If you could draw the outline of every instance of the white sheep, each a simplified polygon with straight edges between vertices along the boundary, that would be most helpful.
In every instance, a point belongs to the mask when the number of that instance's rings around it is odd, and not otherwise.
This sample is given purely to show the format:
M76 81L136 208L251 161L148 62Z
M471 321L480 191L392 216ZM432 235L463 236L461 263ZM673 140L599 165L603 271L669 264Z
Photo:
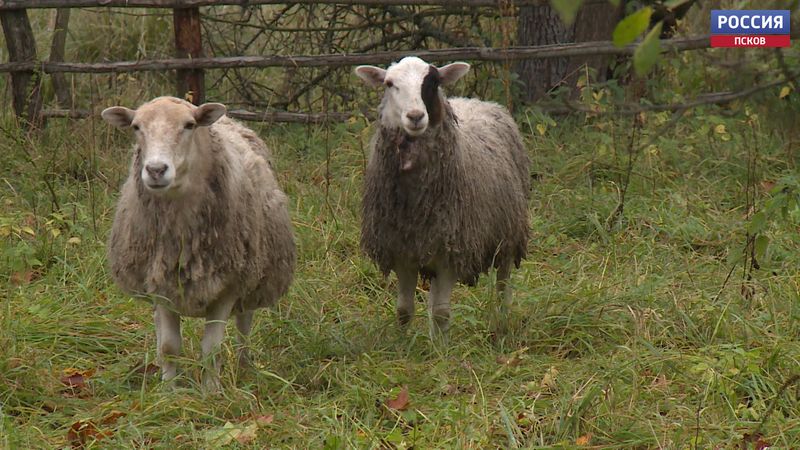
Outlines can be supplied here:
M406 57L386 70L372 66L358 66L354 73L370 86L385 88L379 111L379 124L371 142L371 154L365 176L361 246L386 275L393 270L398 278L397 315L402 326L414 317L414 296L418 274L431 279L429 305L433 335L443 336L449 325L451 291L457 281L473 285L480 274L497 267L497 289L501 298L500 313L503 318L512 298L507 283L512 263L518 267L525 255L528 236L529 160L516 124L506 109L494 103L464 98L446 98L439 86L450 85L466 74L470 66L462 61L438 68L416 57Z
M104 109L102 116L109 124L133 130L136 140L129 176L122 188L107 249L112 278L125 292L153 300L158 354L163 380L170 380L178 374L174 357L179 356L181 344L180 316L205 317L206 323L201 347L205 366L202 382L207 389L219 390L220 359L216 354L224 336L226 322L231 314L235 315L241 346L239 356L240 364L247 361L245 341L250 331L254 310L272 305L286 292L292 280L295 261L295 246L285 193L281 191L271 167L268 148L254 132L225 116L226 107L215 102L197 106L177 98L159 97L133 110L119 106Z

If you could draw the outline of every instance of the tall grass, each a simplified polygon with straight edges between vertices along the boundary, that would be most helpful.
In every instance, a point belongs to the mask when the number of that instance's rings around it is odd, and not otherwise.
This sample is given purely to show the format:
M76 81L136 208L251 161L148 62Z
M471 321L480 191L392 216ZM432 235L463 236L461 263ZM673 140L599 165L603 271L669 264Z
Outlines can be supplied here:
M746 301L739 269L723 284L732 267L727 257L744 243L747 148L751 143L744 112L725 117L708 109L663 134L637 160L621 224L608 229L603 221L616 206L626 152L607 138L630 133L630 120L608 117L563 120L557 124L531 111L518 116L532 157L535 185L531 203L532 236L528 258L513 276L515 295L510 334L494 337L485 316L492 294L491 277L484 277L476 288L457 287L450 348L442 351L428 341L424 308L406 333L395 327L392 278L385 280L358 249L359 197L368 129L363 123L326 127L264 126L258 130L275 152L280 179L289 197L300 251L296 282L278 308L258 314L253 339L255 369L236 370L228 343L223 395L208 397L196 388L200 323L186 320L182 384L171 389L140 369L154 360L154 335L149 306L120 294L105 272L104 246L117 189L127 170L127 137L96 122L52 122L41 138L8 135L2 142L2 277L0 384L2 445L10 449L69 446L69 428L89 419L105 434L94 446L209 448L225 441L224 426L245 428L255 416L273 416L257 428L254 440L229 445L249 447L557 447L581 444L621 448L737 446L765 420L761 433L770 444L793 448L800 440L794 391L779 392L782 383L798 371L797 222L775 224L770 257L754 275L755 295ZM757 182L774 180L794 165L784 157L797 143L759 123ZM64 389L64 369L94 370L77 394ZM380 405L398 394L407 385L411 401L406 411L392 411ZM641 134L654 135L667 117L649 115ZM112 410L126 413L113 423L101 424Z

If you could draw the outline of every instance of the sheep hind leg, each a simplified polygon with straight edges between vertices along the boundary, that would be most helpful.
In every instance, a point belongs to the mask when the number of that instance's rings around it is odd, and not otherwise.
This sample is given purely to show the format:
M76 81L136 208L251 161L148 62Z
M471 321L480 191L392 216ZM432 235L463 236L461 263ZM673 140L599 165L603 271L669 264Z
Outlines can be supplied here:
M492 320L495 331L499 334L504 334L508 331L509 312L512 302L512 290L509 281L511 270L511 263L507 262L500 265L497 270L496 281L496 288L498 304L492 306L493 314Z
M417 268L409 267L395 269L398 280L398 294L396 308L398 322L401 327L405 327L413 320L414 316L415 305L414 300L418 276Z
M443 343L446 341L450 322L450 297L456 280L453 274L448 270L437 270L437 274L431 281L431 287L429 297L429 313L431 324L431 336L434 341L439 341Z
M236 314L236 325L238 332L237 340L239 345L238 354L238 362L240 367L248 367L251 365L249 351L249 335L251 330L254 313L253 309Z
M162 381L168 381L174 378L177 374L177 363L174 359L180 354L181 346L181 319L179 315L164 305L156 304L154 310L154 319L156 331L157 349L157 361L162 373Z
M203 388L209 392L217 392L221 391L220 373L221 363L222 362L220 352L222 343L225 333L226 324L231 312L234 302L232 301L220 301L210 308L206 316L206 320L204 332L201 343L203 363Z

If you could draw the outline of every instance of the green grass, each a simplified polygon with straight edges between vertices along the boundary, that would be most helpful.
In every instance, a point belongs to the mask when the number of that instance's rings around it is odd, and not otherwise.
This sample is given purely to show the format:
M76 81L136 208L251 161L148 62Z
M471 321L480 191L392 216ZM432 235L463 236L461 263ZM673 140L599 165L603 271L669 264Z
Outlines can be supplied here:
M253 441L227 443L231 448L506 448L575 447L579 442L600 448L735 448L757 429L772 402L776 405L761 429L764 441L783 448L800 446L800 414L794 386L779 396L780 385L800 370L797 216L771 225L769 254L747 284L756 290L751 299L742 296L743 269L729 263L745 242L747 167L750 154L757 151L757 167L750 179L757 188L757 206L766 196L759 183L793 172L797 136L764 126L770 116L757 119L755 135L743 111L720 115L713 109L692 114L656 138L669 115L648 114L640 142L655 138L636 161L621 221L609 228L605 222L615 207L627 160L630 119L610 117L571 119L537 130L547 120L532 113L517 116L530 151L535 179L530 211L531 235L528 258L513 276L515 295L509 335L493 336L487 318L492 296L492 276L483 277L475 288L456 287L449 349L435 347L428 338L423 285L418 291L417 319L404 334L394 323L394 278L384 279L359 250L360 193L369 129L360 123L331 127L264 126L258 129L276 154L281 183L289 196L299 249L295 283L277 308L257 314L252 343L256 368L242 371L235 367L231 339L227 339L222 395L206 395L197 387L200 321L185 319L183 382L174 390L136 369L156 357L151 307L121 294L108 277L104 250L118 187L127 172L129 138L98 122L52 122L43 137L28 140L18 136L9 122L0 145L1 246L0 350L0 448L61 448L69 446L69 428L79 421L92 421L103 435L92 448L214 448L227 441L224 426L256 433ZM95 370L77 396L65 391L61 377L66 369ZM407 385L410 405L402 413L380 406L400 393ZM102 423L115 410L125 415ZM253 416L273 416L259 424Z

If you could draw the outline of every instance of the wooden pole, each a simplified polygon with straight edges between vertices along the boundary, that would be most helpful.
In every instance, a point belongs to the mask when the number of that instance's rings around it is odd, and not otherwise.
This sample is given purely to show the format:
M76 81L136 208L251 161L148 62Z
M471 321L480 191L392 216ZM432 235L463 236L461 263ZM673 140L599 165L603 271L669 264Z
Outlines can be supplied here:
M181 58L195 59L202 57L201 25L199 8L180 8L173 10L173 18L175 35L176 57ZM197 105L205 103L204 74L203 69L177 69L176 74L176 85L177 95L188 100Z
M70 9L66 8L60 8L56 12L53 29L53 34L49 57L49 61L54 62L63 62L65 55L65 47L69 21L70 13ZM57 101L60 107L69 109L73 108L71 91L65 75L62 73L53 73L51 78Z
M9 55L9 63L22 62L36 62L36 45L31 25L25 9L0 11L0 18ZM38 127L41 123L42 117L40 113L42 106L42 101L40 85L40 74L32 68L28 70L12 73L11 78L13 107L16 115L22 120L26 127Z

